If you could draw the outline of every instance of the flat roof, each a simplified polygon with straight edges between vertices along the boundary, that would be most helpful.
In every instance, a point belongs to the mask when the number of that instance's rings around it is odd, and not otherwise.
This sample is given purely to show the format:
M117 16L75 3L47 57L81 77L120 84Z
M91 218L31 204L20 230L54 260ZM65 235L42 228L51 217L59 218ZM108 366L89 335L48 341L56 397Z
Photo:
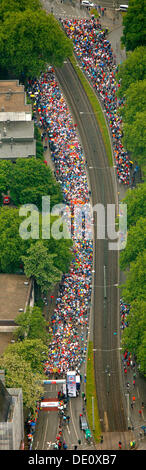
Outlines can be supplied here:
M9 139L12 137L15 139L33 139L34 137L34 123L33 121L29 122L25 121L21 121L15 122L11 121L8 123L0 122L0 136L2 141L5 140Z
M16 319L17 315L20 314L19 310L20 308L25 309L26 304L29 292L31 281L27 279L25 275L17 274L6 274L0 273L0 320L12 320ZM24 282L28 282L28 285L25 285Z
M31 112L32 106L31 108L31 104L27 104L26 93L23 85L20 85L18 80L7 80L5 81L0 81L0 111L7 112L23 112L21 111L28 112L26 113Z
M0 144L0 159L12 159L14 160L18 158L28 158L32 156L34 156L35 158L36 152L36 144L35 140L32 140L32 142L27 141L17 142L15 140L12 144L4 141L3 141L1 146Z
M11 342L13 339L13 333L11 332L1 332L0 330L0 357L3 354L7 347Z
M8 80L0 80L0 92L2 91L6 92L11 89L11 90L16 91L19 89L21 90L19 91L24 91L24 85L20 84L19 85L19 80L17 79L11 80L12 79Z

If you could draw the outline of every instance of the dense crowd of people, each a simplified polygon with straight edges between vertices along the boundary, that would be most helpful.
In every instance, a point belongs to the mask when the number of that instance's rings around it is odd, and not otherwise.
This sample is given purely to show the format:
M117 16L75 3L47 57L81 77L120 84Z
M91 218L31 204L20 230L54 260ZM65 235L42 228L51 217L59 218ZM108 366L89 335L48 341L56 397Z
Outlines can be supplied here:
M90 197L86 172L86 164L76 128L67 105L61 92L52 67L49 67L47 73L41 75L40 79L28 83L28 93L33 101L34 118L36 123L41 129L42 135L45 140L45 147L49 146L52 158L55 168L55 174L61 185L65 203L69 206L73 218L74 215L74 207L84 204L89 203ZM72 235L73 245L73 259L70 266L69 273L63 275L58 296L56 300L56 307L50 320L50 331L52 339L49 349L48 360L45 364L45 374L62 373L70 369L79 368L84 360L86 350L89 315L89 305L91 293L92 267L92 250L93 252L92 240L86 240L84 236L79 239L73 231Z
M122 100L118 100L116 94L117 89L120 85L120 83L117 84L115 76L117 69L110 42L106 38L106 32L102 30L98 19L92 18L88 19L68 19L60 20L67 35L73 41L75 54L80 62L81 66L87 77L91 82L101 101L104 106L109 126L111 131L114 157L119 182L128 185L130 184L130 166L128 156L122 145L122 121L120 116L118 113L118 108Z
M89 191L84 156L74 122L60 89L52 67L48 67L47 72L41 75L40 79L29 82L28 87L28 94L32 98L35 123L41 128L42 139L45 139L45 149L49 147L55 170L55 175L61 185L65 203L69 206L73 217L73 209L76 204L85 204L89 202ZM49 356L45 366L46 375L55 372L66 372L69 368L79 367L84 359L84 355L86 348L86 336L84 326L88 332L89 301L91 296L92 264L92 240L77 239L72 232L73 246L73 259L68 273L63 275L59 293L56 302L56 307L51 318L50 331L52 335L52 341L49 348ZM130 177L128 156L124 150L121 141L121 119L117 112L116 82L115 75L116 71L111 46L97 19L62 20L63 26L68 36L73 40L75 53L80 60L83 68L98 93L104 104L112 134L114 153L119 181L129 184Z

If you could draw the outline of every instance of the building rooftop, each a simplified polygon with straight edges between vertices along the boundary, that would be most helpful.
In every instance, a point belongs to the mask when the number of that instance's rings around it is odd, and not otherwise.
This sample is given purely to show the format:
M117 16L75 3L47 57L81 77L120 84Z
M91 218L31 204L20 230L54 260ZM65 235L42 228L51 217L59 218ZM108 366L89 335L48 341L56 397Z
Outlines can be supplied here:
M25 112L30 113L31 111L31 105L27 103L25 90L24 92L24 86L19 84L20 83L16 80L8 80L4 81L0 81L0 112Z
M33 139L34 137L34 125L33 121L29 122L25 122L21 121L15 122L9 121L11 122L0 122L0 139L2 142L5 141L9 141L11 138L19 140L22 139Z
M1 80L0 83L0 159L9 159L26 158L36 155L36 143L34 137L34 123L32 120L32 108L30 104L27 104L26 94L23 85L20 85L18 80Z
M3 143L1 147L0 145L0 159L10 159L15 160L18 158L28 158L32 156L35 156L36 152L36 146L35 141L29 142L28 143L21 141L23 142L14 142L13 144Z
M25 275L21 274L4 274L0 273L0 322L3 320L15 320L18 314L20 314L19 310L20 308L25 309L27 302L28 297L31 283L31 281L27 279ZM28 285L23 284L28 281Z
M1 272L0 277L0 356L2 355L10 342L12 342L14 337L13 334L16 327L15 322L17 315L21 313L19 309L25 310L27 306L30 302L30 298L32 285L31 281L27 279L25 275L21 274L2 274ZM28 285L23 284L28 282Z
M17 91L19 89L21 90L19 91L24 91L24 86L19 84L19 80L15 79L13 80L9 79L11 80L0 80L0 91L2 91L6 92L10 89L14 89L12 90Z

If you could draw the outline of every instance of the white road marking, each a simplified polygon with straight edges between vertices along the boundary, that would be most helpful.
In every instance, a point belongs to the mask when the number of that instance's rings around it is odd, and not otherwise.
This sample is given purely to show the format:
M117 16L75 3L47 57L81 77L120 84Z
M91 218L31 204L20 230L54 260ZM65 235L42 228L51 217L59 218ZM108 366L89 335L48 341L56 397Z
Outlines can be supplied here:
M70 430L67 424L67 429L69 434L70 434Z
M71 400L70 402L70 408L72 420L72 422L74 429L77 439L78 441L79 439L76 429L74 422L72 410L71 404Z
M43 446L44 451L45 449L45 447L44 447L46 439L47 430L49 418L49 416L48 417L46 422L46 426L44 435ZM49 415L49 411L48 414Z

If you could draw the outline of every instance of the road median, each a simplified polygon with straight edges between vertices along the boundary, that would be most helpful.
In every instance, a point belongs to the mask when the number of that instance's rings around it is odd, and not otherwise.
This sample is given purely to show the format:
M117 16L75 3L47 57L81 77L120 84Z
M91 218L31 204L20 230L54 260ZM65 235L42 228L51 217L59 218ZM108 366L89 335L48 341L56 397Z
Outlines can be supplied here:
M87 363L86 376L86 395L87 403L86 407L89 425L92 435L94 439L95 443L99 442L101 433L101 429L98 411L97 397L96 393L96 389L94 371L94 361L93 346L93 342L89 340L88 347Z

